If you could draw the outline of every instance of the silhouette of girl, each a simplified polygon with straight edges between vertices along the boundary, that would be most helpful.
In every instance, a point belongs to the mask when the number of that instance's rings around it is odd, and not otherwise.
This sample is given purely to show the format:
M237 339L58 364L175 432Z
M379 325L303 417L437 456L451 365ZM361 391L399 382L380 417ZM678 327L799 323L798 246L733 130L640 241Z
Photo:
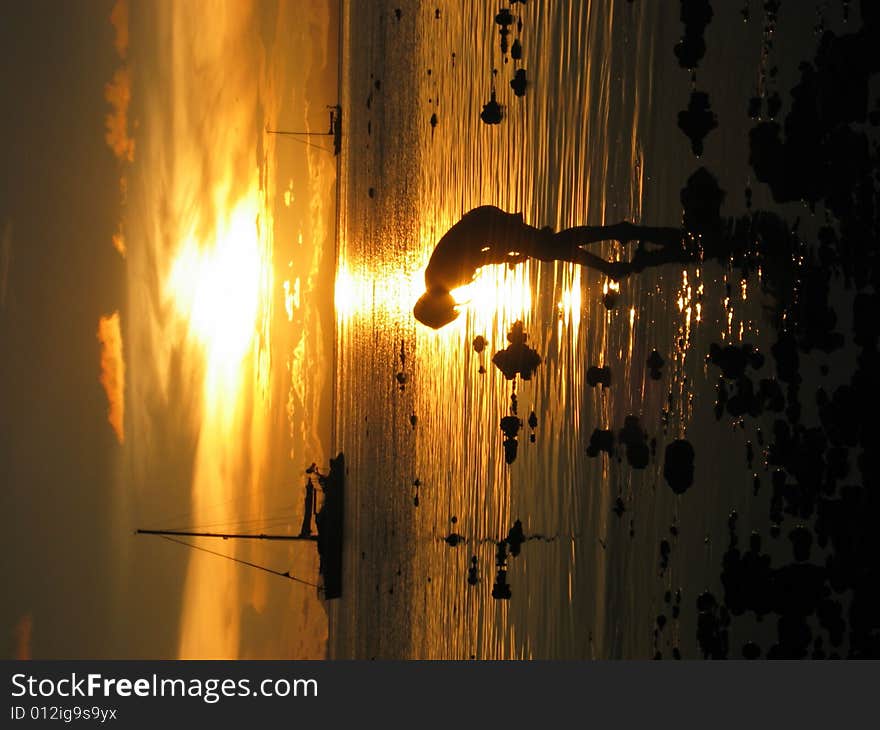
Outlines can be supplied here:
M661 252L644 252L630 263L608 261L584 250L581 246L607 240L617 241L622 245L634 240L658 243L671 252L680 249L682 232L678 229L637 226L627 222L604 226L577 226L554 233L550 227L537 228L525 223L521 213L509 214L493 206L481 206L465 214L439 241L429 261L425 274L426 291L414 306L414 316L425 325L438 329L454 320L459 314L450 292L471 282L477 270L485 265L506 263L513 265L529 258L545 261L566 261L597 270L613 279L619 279L648 265L662 263L662 259L674 260L678 253L669 258Z

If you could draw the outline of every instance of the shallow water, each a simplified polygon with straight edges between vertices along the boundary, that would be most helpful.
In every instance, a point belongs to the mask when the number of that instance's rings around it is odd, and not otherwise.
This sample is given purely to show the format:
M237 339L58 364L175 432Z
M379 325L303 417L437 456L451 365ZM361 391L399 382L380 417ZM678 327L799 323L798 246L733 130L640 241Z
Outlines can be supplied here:
M709 90L722 125L707 138L705 160L695 159L674 115L686 105L692 82L671 53L681 30L677 3L609 2L547 2L513 6L522 15L522 61L502 61L493 4L471 0L427 5L346 3L343 14L342 106L346 116L340 180L337 274L337 360L334 447L349 459L344 599L330 606L330 656L366 658L646 658L678 648L684 657L697 658L695 597L703 588L716 590L729 510L737 509L743 535L767 508L767 490L754 497L744 451L761 419L740 425L712 414L718 370L705 362L710 342L767 344L760 284L716 263L649 270L624 282L616 308L602 306L603 277L567 264L530 264L482 271L465 316L437 333L415 323L411 312L433 244L465 211L484 203L523 213L527 222L560 228L625 220L675 226L681 218L678 191L689 173L703 163L722 173L731 212L740 212L747 172L745 107L761 63L759 22L743 25L738 8L716 7L698 83ZM593 428L619 430L628 414L638 415L657 452L645 470L634 470L624 460L586 456ZM517 319L544 360L532 381L507 381L489 360ZM526 532L554 538L527 543L509 565L510 601L493 600L494 544L520 518ZM683 496L674 496L662 477L662 455L667 442L687 436L697 452L695 486ZM524 425L515 463L505 464L499 420L508 413L514 387L523 422L533 409L538 420L533 444ZM805 22L780 40L778 55L808 52L814 42ZM682 589L681 617L656 634L655 617L670 612L663 593ZM485 125L478 116L494 85L505 113L501 125ZM613 383L607 388L586 385L590 365L610 365ZM645 361L654 348L666 359L662 380L650 380ZM517 99L507 83L520 66L530 79L525 97ZM470 587L465 579L472 554L478 559L480 583ZM669 566L661 571L659 545L664 538L672 545ZM608 258L627 256L614 243L594 249ZM440 539L453 531L469 539L454 549ZM797 68L781 62L780 90ZM479 334L489 345L480 355L469 344ZM611 510L618 496L627 510L619 517ZM415 479L420 480L418 507L413 501ZM767 201L756 185L755 204ZM763 629L748 624L749 637Z

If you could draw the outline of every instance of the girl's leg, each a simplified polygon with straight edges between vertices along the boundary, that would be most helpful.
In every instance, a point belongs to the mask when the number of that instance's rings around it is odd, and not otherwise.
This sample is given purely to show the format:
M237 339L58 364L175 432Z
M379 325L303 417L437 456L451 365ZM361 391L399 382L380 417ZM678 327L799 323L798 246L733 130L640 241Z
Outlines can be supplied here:
M665 247L675 247L680 246L683 233L681 229L668 227L641 226L624 221L619 223L602 226L578 226L563 230L554 235L560 245L573 245L580 246L603 241L615 241L622 245L633 241L653 243Z

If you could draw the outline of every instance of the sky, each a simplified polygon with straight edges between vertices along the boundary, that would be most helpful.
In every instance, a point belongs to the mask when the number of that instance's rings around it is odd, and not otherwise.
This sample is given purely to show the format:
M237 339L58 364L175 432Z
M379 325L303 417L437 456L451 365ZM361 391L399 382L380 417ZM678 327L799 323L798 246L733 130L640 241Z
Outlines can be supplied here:
M0 342L3 575L11 589L1 607L7 658L156 657L311 657L323 654L327 623L314 589L280 580L177 545L132 534L136 527L277 527L297 529L304 467L329 458L330 394L326 363L332 350L332 289L335 160L331 154L264 133L266 127L325 129L325 104L336 103L335 3L135 3L105 2L3 4L3 114L1 124L5 162L0 208ZM315 556L295 549L267 552L261 545L207 546L315 580Z

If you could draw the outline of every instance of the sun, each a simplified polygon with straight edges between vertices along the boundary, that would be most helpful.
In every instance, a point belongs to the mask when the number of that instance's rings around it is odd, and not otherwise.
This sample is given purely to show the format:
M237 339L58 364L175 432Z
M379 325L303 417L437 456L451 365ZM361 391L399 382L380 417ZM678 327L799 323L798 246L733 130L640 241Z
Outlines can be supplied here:
M201 241L191 235L184 238L167 278L167 289L176 311L186 323L189 333L203 347L206 363L206 388L210 395L219 388L225 391L236 388L243 359L252 351L265 293L269 286L265 276L269 269L264 246L261 242L257 222L259 207L256 196L246 196L237 203L227 215L218 217L211 240Z

